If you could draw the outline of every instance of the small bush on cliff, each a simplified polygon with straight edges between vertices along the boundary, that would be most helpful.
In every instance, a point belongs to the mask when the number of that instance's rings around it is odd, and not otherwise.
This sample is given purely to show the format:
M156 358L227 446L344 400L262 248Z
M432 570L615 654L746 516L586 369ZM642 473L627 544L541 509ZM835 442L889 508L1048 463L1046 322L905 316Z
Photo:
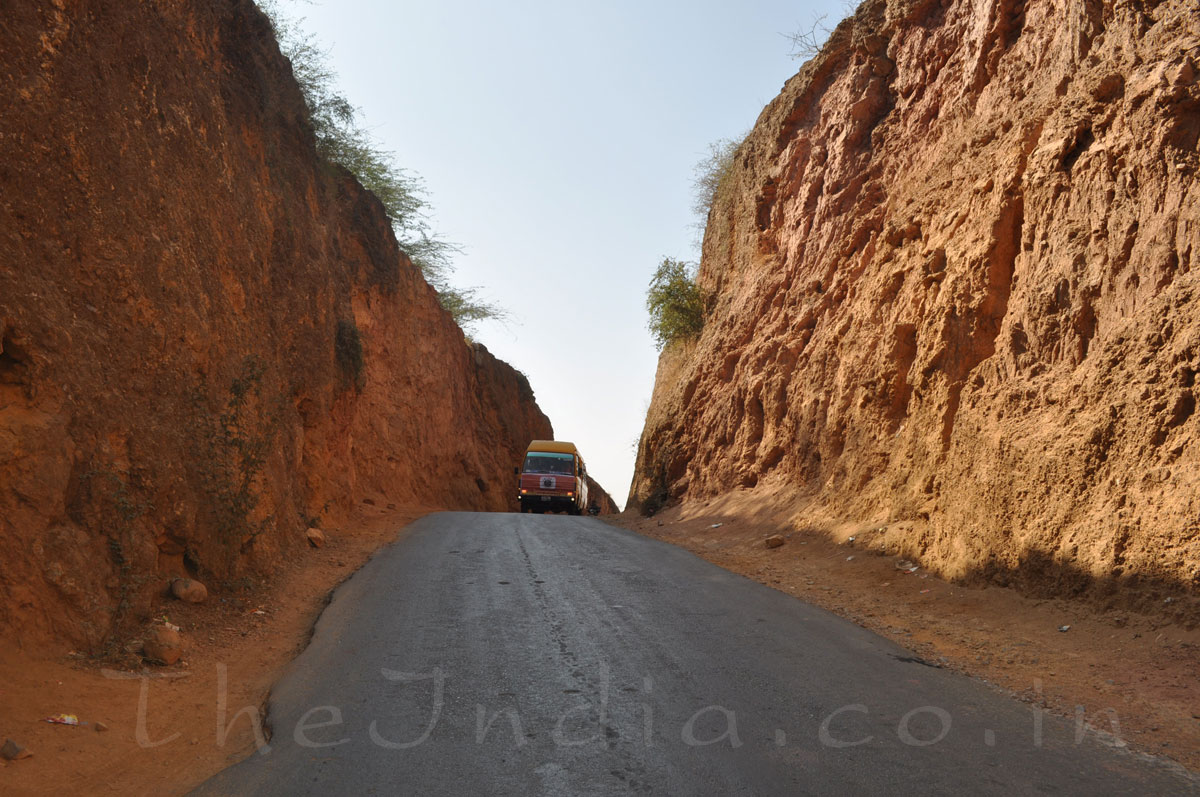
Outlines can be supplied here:
M694 166L693 195L692 209L696 217L695 225L699 236L703 236L710 212L717 198L730 184L729 177L731 173L735 155L745 137L738 139L719 139L709 145L709 153Z
M449 312L460 326L469 332L478 322L490 319L504 321L509 318L507 311L481 298L477 288L439 288L436 282L429 280L438 290L439 300L443 308Z
M687 262L664 257L651 280L647 291L646 306L649 316L648 327L655 339L659 349L675 341L693 337L699 334L703 327L704 317L704 303L696 278L696 268Z
M787 34L782 34L791 42L792 50L789 54L792 58L807 61L817 56L833 31L825 25L826 15L815 15L809 28L800 27L797 31ZM855 9L848 4L843 4L848 15L854 15Z
M449 282L453 271L452 258L461 248L434 233L428 219L429 208L426 189L420 177L396 165L392 153L382 148L358 122L359 111L335 88L335 74L328 66L325 53L316 45L314 37L301 31L298 22L283 16L273 0L257 0L259 6L270 20L282 52L291 62L294 76L304 97L319 152L329 161L345 168L379 199L385 209L399 245L437 292L441 304L465 330L482 320L504 318L506 314L501 308L480 298L476 288L456 288Z

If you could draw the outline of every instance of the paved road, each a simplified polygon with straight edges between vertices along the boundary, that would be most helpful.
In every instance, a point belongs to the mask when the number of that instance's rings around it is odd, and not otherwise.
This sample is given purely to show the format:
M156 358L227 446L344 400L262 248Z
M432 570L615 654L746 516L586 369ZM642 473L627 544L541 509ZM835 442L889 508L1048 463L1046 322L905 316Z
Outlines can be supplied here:
M269 751L257 753L201 786L199 794L605 795L631 793L695 795L772 794L1200 794L1196 782L1177 769L1106 746L1090 734L1077 743L1075 727L1001 695L986 685L927 665L903 648L820 609L715 567L686 552L591 519L554 516L448 513L425 517L339 589L318 623L311 643L273 690L268 711L273 733Z

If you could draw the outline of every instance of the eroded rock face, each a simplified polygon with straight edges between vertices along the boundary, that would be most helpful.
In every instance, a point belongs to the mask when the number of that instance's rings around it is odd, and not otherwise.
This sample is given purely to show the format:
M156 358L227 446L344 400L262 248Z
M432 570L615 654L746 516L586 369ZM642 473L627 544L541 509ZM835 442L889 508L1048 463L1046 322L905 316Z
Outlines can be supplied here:
M34 646L52 640L79 647L98 646L116 621L144 619L167 574L201 573L213 584L269 570L302 546L310 518L333 524L364 494L431 508L512 509L512 470L530 440L554 436L523 376L466 340L415 267L399 251L381 206L355 180L317 158L298 89L264 18L248 0L179 0L154 4L68 1L16 4L0 31L0 364L0 636Z
M1068 593L1132 577L1173 589L1200 583L1200 425L1194 413L1200 357L1200 157L1200 17L1193 2L907 2L866 2L761 114L709 216L700 275L710 311L699 341L664 352L631 492L632 503L710 497L739 487L803 496L812 517L887 526L881 542L955 578L988 577Z
M603 487L590 476L587 476L588 491L589 499L589 506L594 504L598 510L598 514L614 514L619 511L615 502Z

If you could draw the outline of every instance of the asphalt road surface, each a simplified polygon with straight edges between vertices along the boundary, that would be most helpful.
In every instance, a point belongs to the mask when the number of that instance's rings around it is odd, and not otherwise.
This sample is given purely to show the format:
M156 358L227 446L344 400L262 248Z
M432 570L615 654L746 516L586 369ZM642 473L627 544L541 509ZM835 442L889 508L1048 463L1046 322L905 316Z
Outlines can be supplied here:
M317 625L312 641L273 690L268 707L271 744L202 785L197 794L601 795L635 793L692 795L901 794L1200 794L1196 779L1176 767L1118 749L1095 733L1006 697L986 684L928 665L913 653L816 607L711 565L682 550L585 517L447 513L425 517L339 588Z

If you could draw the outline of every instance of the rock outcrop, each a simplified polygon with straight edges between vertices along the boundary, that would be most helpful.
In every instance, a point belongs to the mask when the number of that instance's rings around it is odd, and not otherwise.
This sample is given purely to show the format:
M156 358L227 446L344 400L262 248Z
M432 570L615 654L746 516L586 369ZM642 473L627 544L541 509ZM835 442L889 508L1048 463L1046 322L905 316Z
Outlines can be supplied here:
M12 5L0 30L0 324L0 636L26 646L57 641L95 650L120 622L145 617L167 577L202 574L211 585L271 570L283 557L305 545L304 530L316 519L335 524L364 495L431 508L512 509L511 471L530 439L554 436L524 377L466 339L419 272L398 249L382 206L354 178L318 158L301 95L264 16L247 0L172 0L158 4L58 0Z
M589 500L589 504L594 504L599 510L599 514L616 514L619 510L614 501L601 485L588 475L587 479Z
M1200 83L1200 19L1194 0L932 1L870 0L844 23L763 112L719 188L707 225L699 278L708 306L700 339L664 351L631 492L633 505L710 497L740 489L793 498L795 523L872 527L877 546L913 557L955 579L988 579L1061 594L1109 594L1140 581L1146 601L1200 586L1200 423L1195 414L1200 356Z

